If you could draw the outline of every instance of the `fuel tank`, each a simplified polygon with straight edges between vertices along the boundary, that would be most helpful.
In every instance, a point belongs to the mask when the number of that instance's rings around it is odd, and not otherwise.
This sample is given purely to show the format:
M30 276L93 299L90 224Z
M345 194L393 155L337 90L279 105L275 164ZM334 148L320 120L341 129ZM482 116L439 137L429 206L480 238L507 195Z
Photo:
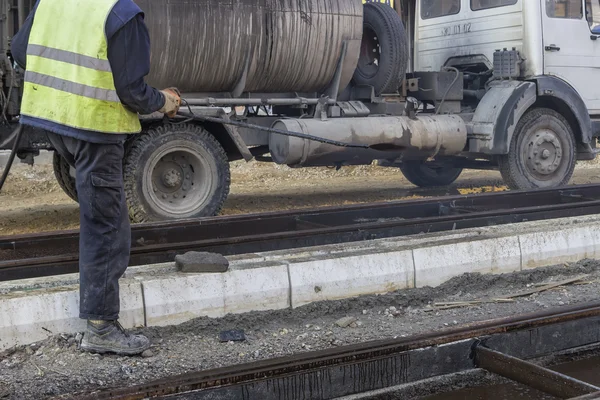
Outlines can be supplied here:
M352 79L359 57L362 32L363 10L362 0L134 0L144 12L151 43L151 70L146 82L158 88L174 86L185 93L198 92L231 92L235 90L258 93L309 92L324 90L333 79L342 51L343 42L347 40L347 51L341 77L340 90L344 89Z
M278 134L270 134L269 139L269 149L274 162L295 167L345 165L365 165L377 159L394 159L406 153L419 154L424 156L445 155L456 155L464 150L467 142L467 128L464 120L458 115L443 115L429 116L423 115L414 120L406 116L390 117L334 118L324 121L312 118L300 119L283 119L273 122L273 128L286 131L303 133L322 138L348 143L366 145L372 147L368 149L341 147L310 140Z

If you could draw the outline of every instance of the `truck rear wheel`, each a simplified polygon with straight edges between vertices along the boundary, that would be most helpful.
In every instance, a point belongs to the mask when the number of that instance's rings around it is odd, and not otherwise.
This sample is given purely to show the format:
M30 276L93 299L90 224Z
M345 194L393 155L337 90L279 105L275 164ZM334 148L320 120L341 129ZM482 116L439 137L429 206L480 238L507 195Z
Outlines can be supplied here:
M394 93L400 87L408 66L408 41L402 21L397 12L388 5L376 2L369 2L364 5L363 33L361 45L361 52L353 79L356 84L373 86L378 96L384 93Z
M446 186L452 184L460 175L463 169L445 165L442 163L430 163L419 160L409 160L401 162L400 169L407 180L419 187L425 187Z
M517 124L509 149L509 154L499 157L499 169L506 184L512 189L522 190L566 185L572 176L576 161L576 144L572 128L565 118L553 110L545 108L537 108L527 112Z
M78 202L78 198L76 186L76 181L75 177L71 175L71 167L68 163L65 158L60 155L57 151L54 151L53 158L53 166L54 174L60 187L70 198L76 202Z
M213 216L219 213L229 192L230 182L230 171L227 156L219 142L202 127L191 124L167 125L154 128L138 136L129 144L124 165L124 174L125 190L131 222L142 222Z

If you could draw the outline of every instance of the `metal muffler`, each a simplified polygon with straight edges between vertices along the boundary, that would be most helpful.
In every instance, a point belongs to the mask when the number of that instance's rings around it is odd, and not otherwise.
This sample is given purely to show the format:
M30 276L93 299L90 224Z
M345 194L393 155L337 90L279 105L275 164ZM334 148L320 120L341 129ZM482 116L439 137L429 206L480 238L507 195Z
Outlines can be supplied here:
M453 155L464 151L467 141L467 128L463 119L455 115L445 115L443 116L419 116L416 120L404 116L396 117L334 118L328 120L310 119L287 119L277 120L272 127L277 129L303 133L347 143L369 145L370 149L345 148L304 139L277 134L270 134L269 147L272 158L276 163L293 166L367 165L377 159L395 159L406 153L414 153L424 157L439 155Z

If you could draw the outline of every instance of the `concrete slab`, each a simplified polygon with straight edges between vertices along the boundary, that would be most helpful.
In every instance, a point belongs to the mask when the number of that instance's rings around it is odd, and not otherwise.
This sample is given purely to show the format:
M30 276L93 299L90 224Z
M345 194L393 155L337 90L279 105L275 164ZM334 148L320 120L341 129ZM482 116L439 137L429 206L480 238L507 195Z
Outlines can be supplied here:
M146 320L147 326L158 326L175 325L200 316L221 317L225 315L224 286L224 274L176 274L175 276L144 280L141 283L144 296Z
M468 272L501 273L577 260L588 257L600 258L600 216L582 217L463 230L455 232L425 234L355 243L324 246L228 257L230 268L226 273L183 274L177 271L174 262L129 268L121 282L122 320L126 327L145 324L149 326L178 324L199 316L220 317L226 314L301 306L311 302L347 298L365 294L382 293L411 287L436 286L455 276ZM83 328L83 322L78 319L78 303L77 274L0 283L0 350L16 344L30 343L44 338L51 333L74 332Z
M351 253L347 255L335 254L291 261L289 265L291 292L291 305L295 308L316 301L341 299L366 294L384 293L414 287L414 266L411 251L382 251L378 252L368 251Z
M566 229L528 233L519 236L523 269L540 267L546 265L559 264L567 262L574 262L584 258L600 258L600 225L593 225L573 226Z
M145 304L146 320L147 326L162 326L182 323L190 319L203 316L212 317L221 317L229 313L240 313L253 311L279 309L289 307L289 282L287 266L280 263L263 262L258 264L251 263L238 266L235 262L227 273L200 273L196 274L173 272L163 275L146 276L138 269L136 277L141 283L143 289Z
M287 265L279 263L267 262L252 263L236 268L231 268L229 272L224 275L224 303L225 313L238 313L289 308L291 306L290 299L290 285Z
M83 331L85 327L85 321L78 318L79 310L79 290L77 285L13 291L0 295L0 351L16 345L27 344L44 339L52 335L60 333L72 333ZM140 282L123 279L120 283L120 291L121 307L120 320L124 327L129 328L139 326L144 326L144 308Z
M515 237L506 237L482 239L474 241L460 242L417 248L413 250L415 270L415 287L437 286L454 277L466 273L503 273L516 271L521 269L519 238Z

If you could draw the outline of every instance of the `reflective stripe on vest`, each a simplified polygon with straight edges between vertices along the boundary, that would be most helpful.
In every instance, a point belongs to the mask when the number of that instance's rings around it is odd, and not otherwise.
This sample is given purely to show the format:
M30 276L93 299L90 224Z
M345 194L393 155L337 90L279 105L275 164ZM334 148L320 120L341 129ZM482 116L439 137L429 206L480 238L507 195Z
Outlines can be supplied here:
M75 128L105 133L138 133L141 129L137 114L126 109L120 101L115 89L113 75L107 55L107 42L105 34L106 19L117 0L39 0L31 31L27 51L27 66L21 110L21 114L50 121Z

